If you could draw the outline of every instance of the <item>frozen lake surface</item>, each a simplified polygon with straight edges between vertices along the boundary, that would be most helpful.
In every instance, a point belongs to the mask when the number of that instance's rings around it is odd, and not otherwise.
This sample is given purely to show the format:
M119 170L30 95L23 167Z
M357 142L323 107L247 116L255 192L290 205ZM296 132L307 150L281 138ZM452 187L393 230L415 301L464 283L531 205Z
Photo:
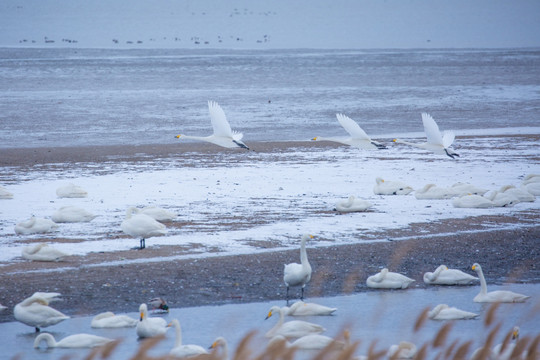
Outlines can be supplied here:
M306 317L299 318L325 326L327 336L339 336L342 330L349 329L351 333L351 341L361 340L357 355L366 354L371 343L376 340L376 350L384 349L403 340L415 343L418 348L425 343L433 340L436 334L445 322L430 320L417 332L413 331L415 322L421 312L427 307L431 308L441 303L479 314L478 319L454 321L445 346L457 339L462 343L472 340L470 353L484 342L490 330L500 323L501 328L494 340L495 344L501 343L505 335L515 326L520 326L520 337L534 337L539 334L540 313L539 309L540 284L512 284L507 286L488 286L489 291L500 289L510 290L532 296L526 303L512 304L501 304L496 311L495 322L487 328L484 322L489 304L473 303L472 298L479 292L479 286L451 287L433 287L426 290L415 289L380 291L371 291L352 295L327 298L311 298L305 300L339 308L334 316ZM267 341L263 336L278 320L273 317L265 321L269 308L274 305L285 306L284 302L260 303L171 309L170 313L162 316L168 321L176 318L181 322L184 343L196 344L207 347L219 336L225 336L229 343L229 350L231 355L240 340L251 330L258 330L251 347L257 354ZM0 323L0 331L3 335L3 353L9 357L23 353L22 359L59 359L66 354L73 359L82 359L88 350L51 349L46 351L32 349L35 334L33 329L20 323ZM76 317L44 330L53 334L58 339L76 333L89 333L123 340L114 353L115 358L126 358L135 354L138 343L135 328L111 329L92 329L90 325L91 317ZM170 328L164 341L151 351L151 355L164 355L174 346L174 328ZM138 319L137 308L126 314ZM309 352L297 358L311 358Z

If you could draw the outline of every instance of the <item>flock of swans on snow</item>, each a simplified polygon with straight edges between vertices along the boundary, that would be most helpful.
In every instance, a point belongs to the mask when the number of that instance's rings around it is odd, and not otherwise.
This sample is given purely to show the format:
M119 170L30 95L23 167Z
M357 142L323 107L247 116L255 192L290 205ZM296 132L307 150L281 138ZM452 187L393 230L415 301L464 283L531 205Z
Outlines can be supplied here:
M343 332L345 342L323 335L325 328L317 324L301 320L284 321L286 316L330 316L338 309L303 301L303 288L310 282L312 270L307 255L306 244L313 236L306 234L301 238L300 253L301 264L293 263L285 265L283 280L287 287L287 301L290 287L302 287L302 299L289 306L272 306L267 314L266 320L276 314L280 317L277 322L264 336L269 339L268 348L279 342L298 349L319 350L332 344L332 349L338 351L344 348L351 339L348 331ZM176 332L175 343L169 354L182 358L208 353L206 349L198 345L183 344L181 326L177 318L169 322L160 317L149 317L147 304L143 303L139 308L139 319L107 312L96 315L91 322L91 328L106 328L135 327L137 336L143 338L164 335L170 327L174 327ZM434 272L426 272L423 277L425 284L446 285L468 285L480 280L480 291L473 301L481 303L504 302L524 302L530 297L507 290L500 290L488 292L486 282L480 265L476 263L472 267L479 277L473 276L456 269L449 269L444 265L439 266ZM49 305L60 298L60 293L36 292L30 297L17 304L14 308L15 319L27 325L35 328L37 333L42 328L54 325L70 318ZM84 333L71 335L57 342L51 334L43 333L35 337L34 347L38 348L43 341L50 347L84 348L104 345L114 339ZM379 273L367 278L366 283L368 287L383 289L406 289L413 280L401 274L390 272L385 268ZM451 307L445 304L439 304L428 313L428 317L435 320L455 320L477 318L477 314ZM398 358L412 358L416 351L416 345L402 341L399 345L393 345L388 351L389 358L398 353ZM162 298L156 298L149 301L153 308L168 312L168 306ZM227 354L227 341L222 337L218 337L211 347L221 347ZM498 354L494 347L493 354Z

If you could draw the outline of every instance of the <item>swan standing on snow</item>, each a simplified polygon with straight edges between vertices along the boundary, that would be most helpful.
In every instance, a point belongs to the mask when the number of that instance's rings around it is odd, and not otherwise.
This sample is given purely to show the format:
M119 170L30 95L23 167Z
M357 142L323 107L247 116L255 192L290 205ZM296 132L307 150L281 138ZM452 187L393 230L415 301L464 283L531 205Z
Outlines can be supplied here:
M478 303L491 302L523 302L527 300L530 296L528 296L510 291L504 290L499 290L487 292L487 284L485 279L483 273L481 266L476 262L472 267L473 270L477 272L480 280L481 290L479 294L474 297L473 301Z
M26 235L51 232L58 228L57 224L51 220L42 218L37 218L33 216L28 220L24 221L17 224L14 229L16 234L22 235Z
M134 208L129 208L126 214L126 217L121 226L122 231L127 234L140 239L140 247L137 249L145 249L145 239L151 237L165 235L167 231L165 226L146 214L138 214L132 215Z
M460 157L454 150L450 148L455 138L454 132L447 131L442 135L436 122L428 113L422 113L422 118L425 134L427 139L427 143L419 143L421 144L407 142L397 139L392 140L396 143L401 143L423 149L431 151L437 154L445 154L451 158Z
M87 197L88 193L82 188L78 186L71 183L61 186L56 189L56 193L59 198L82 198Z
M301 264L295 263L286 264L284 268L284 275L283 280L287 287L286 292L286 298L288 302L289 296L289 288L294 287L301 286L301 301L304 297L304 288L306 284L310 281L311 277L312 270L308 260L306 248L306 241L313 238L313 236L308 234L303 234L301 241L300 256Z
M337 309L314 303L308 303L301 301L297 301L289 307L285 306L281 308L284 314L290 316L323 316L332 315Z
M386 146L378 142L372 140L366 133L355 121L348 117L342 114L337 113L336 116L339 122L344 129L349 133L350 137L348 138L337 138L335 137L331 138L315 137L311 140L316 141L329 141L341 143L347 145L356 147L364 149L386 149Z
M432 310L428 312L428 317L433 320L451 320L472 319L477 317L480 315L470 312L465 311L454 307L450 307L445 304L440 304L436 306Z
M340 212L362 212L368 209L373 206L369 201L362 200L356 199L354 195L350 195L348 200L341 201L336 204L336 210Z
M389 272L387 268L383 268L380 272L367 278L366 285L371 288L394 289L406 289L414 280L403 275L398 273L393 272Z
M16 320L22 323L35 328L36 332L39 332L41 328L43 328L54 325L60 322L70 318L70 317L53 308L48 306L50 302L58 300L60 293L52 293L36 292L30 297L17 304L14 308L14 316Z
M452 205L457 208L489 208L494 207L494 203L488 199L484 197L479 195L467 194L452 200Z
M512 185L507 185L500 188L499 192L511 195L515 197L521 202L533 202L536 200L535 196L527 191L525 191L521 189L519 189Z
M279 315L279 319L275 326L264 335L268 338L272 338L275 336L280 335L286 338L299 338L308 334L321 333L325 331L325 328L317 324L299 320L295 320L284 322L284 314L280 307L276 306L272 306L265 320L270 318L273 314L278 313Z
M426 199L430 200L435 199L449 199L456 196L455 192L448 188L439 187L434 184L427 184L421 189L415 191L415 195L416 199L422 200Z
M22 257L28 260L37 261L60 261L65 257L70 255L50 246L46 243L40 243L35 245L30 246L22 248Z
M135 327L139 321L136 319L134 319L126 315L116 315L112 312L104 312L97 315L92 319L91 324L91 328L112 328Z
M450 269L445 265L441 265L433 272L428 272L424 273L423 279L425 284L446 285L468 285L478 281L478 278L463 272L463 271L456 269Z
M494 203L492 204L496 207L508 207L513 206L516 204L520 202L519 199L509 193L500 192L495 190L488 193L483 196Z
M173 348L170 352L170 354L180 358L191 357L202 354L208 354L208 351L202 347L198 345L191 345L193 344L184 345L182 342L182 332L180 324L177 319L173 319L167 326L169 327L174 326L176 332L175 343Z
M0 186L0 199L11 199L13 198L13 194L6 189L4 187Z
M143 303L139 308L140 315L140 319L136 326L136 332L139 337L142 338L152 337L165 334L168 328L167 323L163 318L148 318L148 312L147 305Z
M222 108L214 101L209 101L208 104L213 130L213 134L205 137L182 135L184 134L177 135L176 138L182 138L204 141L212 143L216 145L228 148L234 148L238 147L250 150L241 140L243 136L241 132L232 131L230 125Z
M170 221L174 220L177 216L176 214L162 208L153 206L145 207L140 209L134 207L130 208L132 211L132 213L139 213L147 215L151 217L157 221Z
M34 344L34 348L39 348L41 342L44 340L49 348L57 347L64 348L89 348L93 347L102 346L114 340L103 337L90 334L77 334L68 336L57 342L51 334L47 333L43 333L38 335L35 339Z
M408 185L404 183L397 181L386 181L378 176L376 179L376 184L373 189L373 190L376 195L406 195L412 192L414 189Z
M85 222L89 222L97 216L81 208L74 206L63 206L52 215L51 219L56 223L70 223Z

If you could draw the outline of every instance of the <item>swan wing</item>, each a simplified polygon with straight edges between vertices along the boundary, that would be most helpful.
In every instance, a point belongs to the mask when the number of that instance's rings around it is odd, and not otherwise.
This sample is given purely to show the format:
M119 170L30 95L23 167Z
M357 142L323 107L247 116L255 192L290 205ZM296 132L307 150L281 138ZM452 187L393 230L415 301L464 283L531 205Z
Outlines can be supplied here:
M442 143L445 148L447 148L451 146L455 138L455 135L453 131L445 131L442 138Z
M422 113L422 119L425 133L428 143L433 144L439 145L443 146L443 140L438 126L434 119L430 115L426 113Z
M224 112L220 105L213 101L208 102L210 116L214 134L215 136L226 137L232 137L233 135L230 125L227 120Z
M370 137L367 134L355 121L348 117L342 114L336 114L336 116L338 120L341 125L353 138L358 139L362 139L366 140L371 141Z

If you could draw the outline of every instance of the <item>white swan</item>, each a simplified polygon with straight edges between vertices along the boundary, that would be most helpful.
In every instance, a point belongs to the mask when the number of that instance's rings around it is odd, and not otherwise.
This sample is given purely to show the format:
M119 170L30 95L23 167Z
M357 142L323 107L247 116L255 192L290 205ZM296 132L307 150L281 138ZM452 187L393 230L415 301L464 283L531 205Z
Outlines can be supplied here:
M505 342L498 344L492 348L492 353L493 357L498 360L523 359L527 359L527 351L523 351L520 355L519 353L514 354L514 350L519 337L519 333L520 329L518 326L515 326L507 338L508 340L505 339Z
M386 146L378 142L372 140L358 124L353 120L345 115L337 113L336 116L339 122L344 129L349 133L350 137L346 138L341 138L333 137L331 138L315 137L311 140L316 141L329 141L341 143L347 145L356 147L364 149L386 149Z
M467 183L463 183L460 182L453 184L450 190L454 191L456 196L460 196L468 194L477 195L483 196L488 190L483 188L478 187L474 185Z
M12 199L13 197L13 193L9 192L8 190L1 186L0 187L0 199Z
M167 323L163 318L149 318L148 315L147 305L143 303L139 308L140 315L140 319L136 326L136 332L139 337L142 338L152 337L165 334L168 328Z
M472 267L473 270L477 272L480 280L481 290L479 294L474 297L473 301L478 303L491 302L523 302L527 300L530 296L525 295L505 290L499 290L487 292L487 284L485 279L483 273L481 266L476 262Z
M527 191L522 190L517 188L513 185L505 185L499 189L499 192L512 195L522 202L534 202L536 199L534 195Z
M214 342L211 344L210 349L213 349L212 358L212 359L216 358L217 359L223 359L227 360L228 358L228 344L225 338L223 337L217 337ZM221 348L222 350L220 355L215 354L216 350Z
M451 158L460 157L454 150L450 148L455 138L454 132L446 131L442 136L437 124L431 116L426 113L422 113L422 119L427 142L423 143L412 143L396 139L392 140L396 143L401 143L433 152L437 154L445 154Z
M205 137L182 135L184 134L177 135L176 138L182 138L205 141L216 145L228 148L234 148L238 147L250 150L241 140L244 134L234 131L232 131L230 125L222 108L214 101L208 101L208 105L213 129L213 134Z
M540 174L528 174L524 179L522 183L523 184L527 184L536 182L540 182Z
M17 224L14 229L16 234L23 235L28 235L33 234L53 232L54 230L58 228L57 224L51 220L42 218L37 218L33 216L28 220L24 221Z
M454 198L452 201L452 205L457 208L489 208L494 207L494 203L488 199L482 196L478 195L467 194L460 197Z
M525 191L526 191L535 196L540 196L540 182L533 182L526 184L522 184L519 188Z
M97 315L92 319L91 324L91 328L112 328L135 327L139 321L136 319L134 319L126 315L116 315L112 312L104 312Z
M403 275L398 273L393 272L389 272L387 268L383 268L380 272L374 275L368 277L366 281L366 285L371 288L394 289L406 289L414 280Z
M165 235L167 231L165 225L159 222L147 215L143 214L138 214L132 215L133 209L135 208L129 208L126 214L126 218L121 224L122 231L127 234L140 239L140 245L139 249L145 249L145 239L151 237Z
M41 342L44 340L49 348L55 347L66 348L89 348L93 347L102 346L114 340L103 337L90 334L77 334L68 336L64 338L57 342L51 334L47 333L43 333L38 335L35 339L34 344L34 348L39 348Z
M65 257L70 255L50 246L46 243L40 243L35 245L29 246L22 248L22 257L28 260L37 261L61 261Z
M176 214L172 212L162 208L153 206L149 206L141 209L135 208L136 207L131 208L133 213L139 213L147 215L151 217L157 221L170 221L174 220L177 216Z
M88 194L87 191L80 187L71 183L61 186L56 189L56 193L59 198L82 198L87 197Z
M170 352L171 355L182 358L191 357L202 354L208 354L208 351L202 347L198 345L191 345L193 344L184 345L182 342L182 332L180 324L177 319L173 319L167 326L169 327L174 326L176 332L175 343L173 348Z
M308 234L303 234L301 241L300 256L301 264L295 263L286 264L284 268L284 275L283 279L287 287L286 292L286 298L288 301L289 295L289 287L294 287L301 286L301 298L303 301L304 293L304 288L306 284L310 281L311 277L312 270L308 260L306 249L306 241L313 238L313 236Z
M159 310L163 312L169 312L169 307L167 303L164 299L160 297L156 297L149 300L148 303L152 306L152 310Z
M422 200L427 199L429 200L434 199L448 199L456 196L455 192L448 188L439 187L434 184L427 184L421 189L415 191L415 195L416 199Z
M285 315L294 316L323 316L332 315L337 309L314 303L308 303L301 301L297 301L289 307L285 306L281 308Z
M336 203L336 210L340 212L362 212L368 209L373 206L369 201L357 199L351 194L348 199Z
M485 198L493 202L494 206L499 207L508 207L513 206L521 201L510 193L501 192L494 190L484 195Z
M284 314L280 307L276 306L272 306L266 318L266 319L270 318L273 314L278 313L279 315L279 319L275 326L264 335L268 338L272 338L278 335L284 336L286 338L299 338L306 335L316 333L321 333L325 331L325 328L317 324L299 320L295 320L284 322Z
M435 320L453 320L468 319L472 319L478 317L479 315L474 313L461 310L455 307L450 307L446 304L439 304L427 313L429 318Z
M441 265L433 272L428 272L424 273L423 279L425 284L448 285L468 285L478 281L478 278L457 269L450 269L445 265Z
M373 189L374 193L377 195L406 195L415 190L412 187L404 183L397 181L386 181L378 176L376 179L376 184Z
M309 334L299 338L292 342L289 346L304 350L321 350L330 346L332 347L332 350L341 350L345 347L345 343L325 335L317 334Z
M391 359L413 359L417 353L417 349L416 345L410 342L405 341L401 341L399 344L395 344L390 347L387 353L387 357Z
M52 221L56 223L70 223L85 222L89 222L97 216L81 208L74 206L63 206L54 213L51 217Z
M16 320L22 323L35 328L36 332L39 332L41 328L51 326L70 318L70 317L49 306L50 302L57 300L60 295L59 293L50 293L36 292L30 297L17 304L14 308L14 316Z

